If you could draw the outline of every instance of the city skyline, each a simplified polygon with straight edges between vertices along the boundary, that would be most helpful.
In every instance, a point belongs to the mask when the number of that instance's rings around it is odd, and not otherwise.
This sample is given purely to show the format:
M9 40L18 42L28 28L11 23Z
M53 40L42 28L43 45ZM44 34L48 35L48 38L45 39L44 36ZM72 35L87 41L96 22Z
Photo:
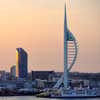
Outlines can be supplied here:
M0 27L1 27L0 32L1 36L0 41L1 49L0 56L1 54L0 61L0 70L5 69L9 70L12 65L15 64L16 60L15 54L16 56L15 48L20 47L25 48L25 50L27 50L29 57L29 67L28 65L29 70L51 70L62 71L63 69L63 32L64 6L65 0L59 1L55 0L55 1L51 0L51 1L42 0L38 1L31 1L33 0L28 1L18 0L19 1L14 0L8 1L10 0L3 0L5 1L0 1L0 22L1 20ZM68 12L69 26L71 31L76 37L78 41L80 46L78 58L76 63L72 70L74 71L87 72L100 72L100 61L99 63L100 56L99 33L100 33L99 26L99 19L100 15L99 11L100 9L99 5L100 1L98 0L86 0L82 1L82 0L73 1L71 0L71 7L68 3L67 5Z

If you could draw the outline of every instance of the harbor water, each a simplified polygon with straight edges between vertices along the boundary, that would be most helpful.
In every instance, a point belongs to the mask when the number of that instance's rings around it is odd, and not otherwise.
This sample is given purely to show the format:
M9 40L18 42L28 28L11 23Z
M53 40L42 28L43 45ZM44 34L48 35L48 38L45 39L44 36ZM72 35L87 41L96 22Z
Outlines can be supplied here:
M56 99L44 98L39 98L32 96L14 96L10 97L0 97L0 100L100 100L100 98L96 98L90 99L92 98L88 99L81 98L79 99L73 99L75 98L71 99Z

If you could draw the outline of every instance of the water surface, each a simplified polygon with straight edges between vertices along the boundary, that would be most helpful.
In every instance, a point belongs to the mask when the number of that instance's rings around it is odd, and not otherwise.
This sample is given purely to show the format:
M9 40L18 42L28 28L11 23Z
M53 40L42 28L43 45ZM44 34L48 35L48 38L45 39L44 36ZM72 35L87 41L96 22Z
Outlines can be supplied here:
M15 96L11 97L0 97L0 100L100 100L100 98L96 98L94 99L95 98L91 99L83 99L85 98L77 99L54 99L42 98L37 98L33 96Z

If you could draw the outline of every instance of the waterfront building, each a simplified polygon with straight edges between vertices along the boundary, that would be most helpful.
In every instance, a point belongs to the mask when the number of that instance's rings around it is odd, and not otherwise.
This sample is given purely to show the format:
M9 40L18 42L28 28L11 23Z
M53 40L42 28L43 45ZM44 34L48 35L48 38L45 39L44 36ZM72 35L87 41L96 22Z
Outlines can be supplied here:
M16 77L19 78L26 78L28 73L28 67L27 69L28 63L27 59L28 61L27 56L27 52L22 48L17 48L16 51Z
M6 80L6 72L4 71L0 71L0 80L4 80L2 81Z
M37 79L44 80L52 81L54 76L55 76L55 72L53 71L32 71L31 74L31 79L33 80Z
M35 81L36 83L36 88L45 88L45 80L36 79Z
M32 89L32 81L28 81L24 83L24 88Z
M13 65L10 70L11 75L12 77L16 77L16 65Z

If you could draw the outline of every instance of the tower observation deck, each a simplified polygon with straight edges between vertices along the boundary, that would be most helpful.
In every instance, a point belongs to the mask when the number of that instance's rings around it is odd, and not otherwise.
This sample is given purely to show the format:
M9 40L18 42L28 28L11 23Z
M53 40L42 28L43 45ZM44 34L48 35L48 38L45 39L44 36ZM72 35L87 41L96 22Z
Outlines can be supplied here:
M58 80L54 87L54 88L58 88L62 87L66 89L68 86L68 75L70 71L75 63L77 56L78 50L77 41L75 37L70 31L68 27L67 20L66 9L66 5L65 3L65 8L64 23L64 72L60 79Z

